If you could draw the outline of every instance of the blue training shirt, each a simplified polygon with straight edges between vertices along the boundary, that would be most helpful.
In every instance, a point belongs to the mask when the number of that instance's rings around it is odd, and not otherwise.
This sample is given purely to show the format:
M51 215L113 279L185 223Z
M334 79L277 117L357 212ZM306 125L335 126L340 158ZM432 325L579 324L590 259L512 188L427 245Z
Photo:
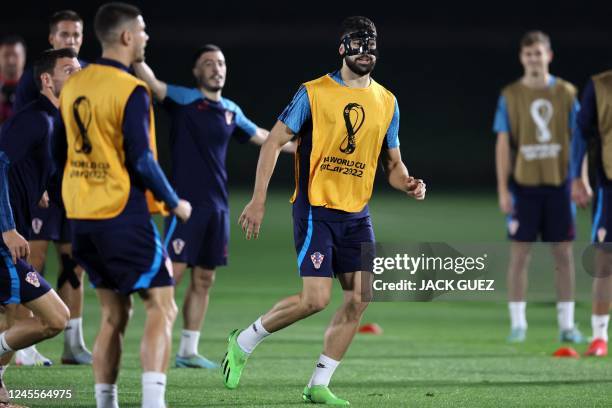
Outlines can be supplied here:
M53 165L50 152L50 138L54 130L59 117L57 109L48 98L39 93L38 98L28 104L7 121L0 132L0 223L2 232L15 228L23 237L29 238L31 219L31 208L39 203L43 193L47 188L53 169Z
M226 159L230 137L233 135L238 142L243 143L249 140L257 132L257 126L247 118L237 104L226 98L216 101L205 98L200 89L171 85L167 85L167 96L162 103L171 116L171 132L170 137L172 156L172 172L171 181L179 196L189 201L194 206L204 206L224 210L228 210L228 197ZM234 131L237 128L241 129L244 133Z

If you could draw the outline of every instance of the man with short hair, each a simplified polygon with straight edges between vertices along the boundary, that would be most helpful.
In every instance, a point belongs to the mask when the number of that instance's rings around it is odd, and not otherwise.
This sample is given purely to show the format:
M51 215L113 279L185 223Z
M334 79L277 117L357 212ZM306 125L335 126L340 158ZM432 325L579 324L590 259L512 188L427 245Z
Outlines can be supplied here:
M165 243L173 263L176 283L179 283L187 267L193 269L183 306L183 328L178 352L176 356L176 366L191 368L217 368L218 364L207 359L197 352L200 332L206 313L216 268L227 264L229 236L229 210L226 166L225 161L230 139L233 135L241 144L247 141L260 146L266 139L269 132L257 126L247 118L237 104L221 95L226 79L226 61L223 53L217 45L207 44L197 51L193 59L193 73L197 82L197 89L167 84L157 79L152 71L145 63L135 64L135 70L138 76L148 83L157 99L161 101L171 116L172 183L179 193L193 205L193 215L187 223L177 225L175 218L166 217ZM283 150L294 152L296 147L290 142ZM197 182L193 177L194 173L198 175Z
M62 196L67 215L73 222L73 255L86 271L98 297L101 307L101 326L95 342L93 360L97 408L117 408L117 381L125 331L131 314L131 293L139 293L144 303L146 316L141 345L142 383L142 406L148 408L165 408L166 373L171 346L171 333L176 314L171 266L150 213L164 211L163 204L152 199L151 192L180 219L186 222L191 212L190 203L177 197L155 159L156 146L153 113L148 85L127 72L133 63L143 61L148 37L140 10L126 3L107 3L98 9L95 19L95 33L102 47L102 57L71 78L62 91L59 105L66 133L56 138L54 157L58 160L58 167L63 169Z
M494 124L494 131L497 135L496 162L498 193L500 210L508 217L507 227L511 245L511 257L508 269L509 305L511 328L508 342L523 342L526 338L527 328L526 309L527 271L532 243L539 239L551 243L555 266L557 294L557 315L560 342L580 343L584 340L574 321L574 262L571 244L575 236L574 211L571 203L568 176L571 136L579 106L576 97L576 89L572 84L550 74L548 69L553 57L549 36L540 31L529 31L521 39L519 59L524 69L523 76L503 89L499 99Z
M296 156L296 189L292 198L295 245L298 258L297 264L303 284L301 293L281 300L269 311L243 330L235 330L229 335L227 352L222 365L223 382L231 390L238 386L242 371L253 349L268 335L324 309L330 301L333 279L337 276L344 293L343 301L325 332L323 351L315 365L313 374L303 393L304 401L334 405L350 405L348 401L335 396L328 387L332 376L353 339L368 302L361 297L362 274L368 274L368 266L361 263L361 246L374 243L374 235L367 204L371 195L380 153L384 153L383 164L390 186L420 200L425 199L425 183L409 175L399 150L399 109L395 96L370 77L378 56L376 26L366 17L349 17L343 21L339 47L342 69L304 84L281 115L261 149L252 200L247 204L239 220L247 239L258 237L265 209L266 192L279 152L283 145L297 135L299 144Z
M82 283L84 271L73 261L72 255L70 226L61 204L52 201L47 208L32 208L30 243L31 254L30 262L37 270L44 274L49 242L54 241L59 263L57 286L58 294L70 309L71 317L64 333L64 346L61 360L63 364L91 364L92 358L91 353L85 345L83 337L82 321L84 290ZM49 33L48 40L53 49L72 48L78 55L83 41L83 19L73 10L63 10L53 13L49 19ZM37 87L32 69L27 69L20 80L16 93L16 105L18 109L37 98ZM20 365L51 365L52 361L41 355L34 346L16 353L16 363ZM85 67L87 63L79 59L80 67Z
M17 110L15 104L15 95L18 82L22 76L26 59L26 52L25 41L19 36L12 35L4 37L0 41L0 130L5 121Z
M71 49L45 51L35 64L34 69L40 92L39 98L27 105L8 121L0 134L0 223L3 241L0 245L0 254L3 260L0 264L0 304L6 305L6 316L8 320L8 330L0 334L0 404L8 403L2 376L14 350L19 350L56 335L64 329L69 318L69 311L64 303L32 266L24 262L29 254L29 245L25 237L29 236L30 210L35 205L48 206L47 188L53 171L53 162L48 149L57 118L60 91L68 77L80 69L75 51ZM16 310L20 303L33 312L34 316L24 316L14 321Z

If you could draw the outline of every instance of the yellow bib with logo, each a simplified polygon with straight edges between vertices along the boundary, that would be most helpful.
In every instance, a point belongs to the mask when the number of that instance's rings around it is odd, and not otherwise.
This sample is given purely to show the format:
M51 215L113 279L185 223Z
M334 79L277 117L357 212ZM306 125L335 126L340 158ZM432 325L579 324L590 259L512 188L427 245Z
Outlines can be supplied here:
M601 149L603 169L608 180L612 180L612 70L599 74L592 77L595 91L598 120L598 128L601 140Z
M395 110L395 96L372 79L368 88L350 88L340 84L326 74L322 77L304 84L309 98L312 118L312 149L310 155L310 169L308 191L309 201L312 206L318 206L350 212L359 212L365 207L371 196L380 152ZM296 199L297 188L291 201Z
M511 143L514 155L513 178L518 184L526 186L535 186L546 185L559 186L565 182L568 173L569 159L569 148L571 135L570 122L570 116L576 96L576 88L571 84L557 77L555 84L544 89L530 89L518 81L506 87L502 92L506 101L511 132Z
M62 184L62 195L68 219L105 219L114 218L122 212L128 200L131 186L128 171L126 167L122 128L125 108L131 94L137 86L143 86L150 93L148 86L142 81L119 68L97 64L90 64L81 71L71 76L62 90L60 97L60 109L65 126L68 149ZM163 204L154 200L152 195L148 190L146 193L149 210L154 213L164 212ZM153 112L150 108L150 148L156 158L156 144Z

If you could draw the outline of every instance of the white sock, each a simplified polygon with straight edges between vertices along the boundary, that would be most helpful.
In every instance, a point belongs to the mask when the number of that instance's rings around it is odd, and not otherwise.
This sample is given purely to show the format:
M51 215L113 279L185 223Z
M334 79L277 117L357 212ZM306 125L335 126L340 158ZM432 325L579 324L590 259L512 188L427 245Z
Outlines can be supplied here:
M572 301L557 302L557 315L558 325L560 330L570 330L574 328L574 313L575 303Z
M117 384L95 384L95 394L96 404L97 408L119 408L117 396Z
M178 354L181 357L189 357L198 354L198 344L200 335L200 331L182 330L182 332Z
M3 375L5 371L8 366L8 364L6 365L0 365L0 384L2 384L3 380Z
M73 318L75 319L70 319L65 329L64 336L64 341L65 349L75 352L80 352L86 349L84 342L82 331L82 318Z
M516 328L527 329L526 310L526 301L520 301L518 302L509 302L508 306L509 306L510 317L511 321L511 326L514 330Z
M321 354L318 361L316 365L312 376L308 384L308 387L311 387L315 385L321 385L328 386L330 382L332 376L335 370L341 362L332 359L328 357L323 354Z
M142 375L142 408L166 408L165 400L166 378L166 374L158 372L144 372Z
M591 321L593 333L593 339L602 339L607 342L608 340L608 326L610 317L608 313L607 315L591 315Z
M12 351L14 351L6 342L5 336L6 332L2 332L1 334L0 332L0 357Z
M259 343L266 337L271 334L263 327L260 317L252 324L241 332L237 338L237 342L241 349L246 353L250 354Z

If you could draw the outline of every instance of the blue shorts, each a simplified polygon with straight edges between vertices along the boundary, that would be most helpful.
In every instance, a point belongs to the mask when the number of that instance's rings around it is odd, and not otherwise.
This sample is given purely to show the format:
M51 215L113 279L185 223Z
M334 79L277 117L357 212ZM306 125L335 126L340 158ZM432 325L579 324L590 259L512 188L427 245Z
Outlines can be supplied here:
M612 242L612 215L612 186L599 186L596 190L596 194L593 212L593 217L591 235L592 242L597 243L603 243Z
M50 286L47 282L41 275L37 273L33 267L20 258L15 265L12 260L9 250L4 244L0 244L0 254L3 258L0 262L0 304L4 305L9 304L22 304L30 302L42 296L51 290Z
M66 216L64 209L51 201L48 208L41 208L39 207L33 208L31 212L32 216L30 234L30 240L53 241L63 243L71 243L71 232L70 223Z
M559 187L524 187L513 184L511 188L513 199L513 213L507 217L507 228L508 236L511 240L523 242L535 242L540 238L542 242L562 242L575 240L575 208L571 200L570 185L567 183Z
M96 288L112 289L121 294L128 295L134 292L155 287L173 286L174 282L169 262L153 220L149 223L129 225L124 227L85 233L75 233L73 237L73 256L76 262L84 268L92 285Z
M189 267L197 266L212 270L219 266L227 265L229 234L229 215L227 210L217 209L209 207L193 207L192 213L187 223L183 223L174 216L165 218L165 236L164 245L168 251L171 261L179 263L186 263Z
M338 274L355 272L364 270L362 263L362 244L376 242L370 216L362 218L343 221L324 221L299 218L294 217L294 238L296 251L298 255L298 267L300 276L328 277L332 278Z

